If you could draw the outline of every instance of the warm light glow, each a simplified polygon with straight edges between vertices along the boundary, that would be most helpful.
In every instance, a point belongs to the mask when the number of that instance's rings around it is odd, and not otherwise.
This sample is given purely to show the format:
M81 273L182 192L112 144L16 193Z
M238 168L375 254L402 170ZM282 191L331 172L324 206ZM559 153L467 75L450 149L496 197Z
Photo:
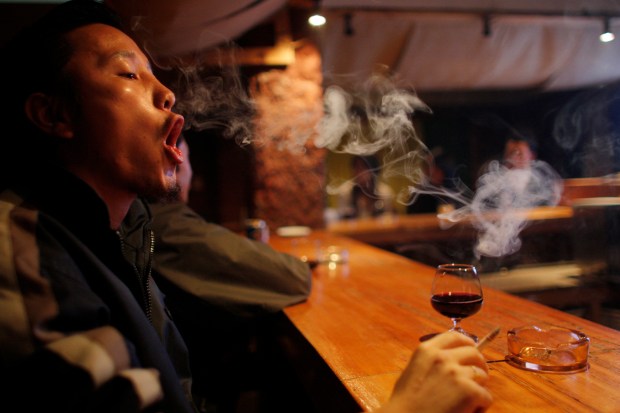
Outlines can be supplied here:
M310 16L308 20L309 24L316 27L324 25L326 22L326 18L323 16L319 14L315 14L315 15Z

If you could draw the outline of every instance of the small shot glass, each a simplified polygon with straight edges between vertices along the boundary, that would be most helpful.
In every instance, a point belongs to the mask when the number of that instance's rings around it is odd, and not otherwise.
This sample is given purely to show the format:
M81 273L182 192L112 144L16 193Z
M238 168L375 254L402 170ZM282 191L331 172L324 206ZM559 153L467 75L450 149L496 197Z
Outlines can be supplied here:
M348 263L349 259L349 251L345 248L335 245L331 245L321 249L320 258L320 262L328 264L329 267L334 266L338 264L343 264Z

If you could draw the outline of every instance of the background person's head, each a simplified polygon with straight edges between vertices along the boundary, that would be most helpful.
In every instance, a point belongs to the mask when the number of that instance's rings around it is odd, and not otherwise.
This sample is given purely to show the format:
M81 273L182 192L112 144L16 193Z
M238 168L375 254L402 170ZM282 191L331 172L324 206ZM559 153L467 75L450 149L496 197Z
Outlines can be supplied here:
M536 150L532 143L524 138L518 137L514 137L507 140L504 147L503 160L504 163L507 167L512 168L523 169L529 167L530 163L536 158Z

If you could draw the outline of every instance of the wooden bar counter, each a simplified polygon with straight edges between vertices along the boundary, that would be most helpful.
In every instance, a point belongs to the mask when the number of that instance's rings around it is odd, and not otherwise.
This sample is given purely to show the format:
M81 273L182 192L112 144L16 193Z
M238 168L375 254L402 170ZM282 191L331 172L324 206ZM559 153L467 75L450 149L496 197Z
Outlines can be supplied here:
M362 218L337 221L329 224L327 228L329 232L350 237L377 246L404 244L414 242L426 242L465 239L474 239L478 232L473 226L471 219L465 219L452 225L440 219L433 212L424 214L400 215L385 216L374 218ZM525 221L526 225L522 233L526 236L534 234L556 232L567 233L572 227L573 209L568 206L556 206L554 207L537 207L514 213ZM492 215L487 218L492 219Z
M430 289L435 269L381 249L324 231L313 231L310 236L302 238L283 238L274 235L270 242L276 249L299 255L301 245L337 245L349 250L349 263L332 266L320 264L313 271L313 289L308 301L285 309L286 321L297 341L289 340L288 352L303 361L300 366L312 398L325 400L322 411L370 411L378 407L389 398L393 385L423 336L448 329L452 322L433 310L430 304ZM489 412L620 412L620 331L490 288L484 288L484 303L480 312L462 322L464 328L481 337L497 326L501 326L502 332L483 352L489 362L490 376L488 386L495 399ZM510 328L544 322L581 331L590 337L589 368L585 371L568 374L540 373L520 369L503 361L507 353L506 333ZM323 375L316 373L322 369Z

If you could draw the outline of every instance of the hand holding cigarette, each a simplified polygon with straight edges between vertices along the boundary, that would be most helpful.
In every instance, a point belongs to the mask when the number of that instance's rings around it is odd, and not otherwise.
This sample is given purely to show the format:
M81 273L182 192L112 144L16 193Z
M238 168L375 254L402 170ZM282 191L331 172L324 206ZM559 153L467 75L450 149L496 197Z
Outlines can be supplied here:
M437 335L421 343L414 352L410 360L395 385L392 395L389 400L377 413L402 413L406 411L437 413L459 412L464 413L474 413L486 411L494 399L485 384L488 379L488 368L483 357L475 347L473 341L460 333L449 331Z

